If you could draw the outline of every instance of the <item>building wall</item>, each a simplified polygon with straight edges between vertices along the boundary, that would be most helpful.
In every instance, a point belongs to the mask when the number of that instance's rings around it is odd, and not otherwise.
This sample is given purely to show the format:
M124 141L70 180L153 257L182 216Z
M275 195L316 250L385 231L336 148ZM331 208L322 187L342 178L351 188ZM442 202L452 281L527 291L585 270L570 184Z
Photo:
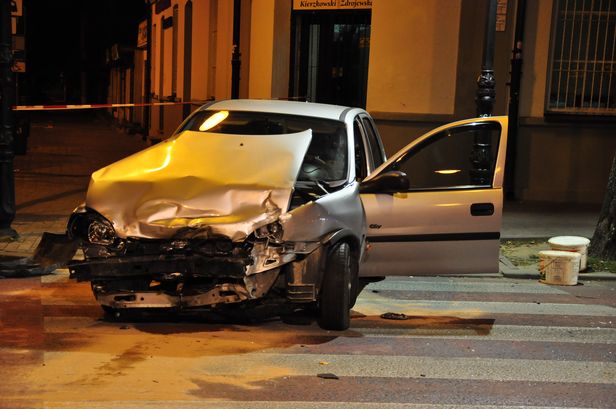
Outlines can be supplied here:
M241 20L240 24L241 28L240 39L240 56L241 60L240 71L240 87L239 94L240 98L248 98L249 94L250 59L251 53L251 31L253 26L252 21L252 0L243 0L241 6ZM257 21L254 23L258 26L261 22Z
M192 52L191 75L191 95L193 100L204 101L214 96L208 94L208 81L209 49L210 25L202 22L210 22L210 12L211 4L210 0L198 0L193 3L193 23Z
M527 117L542 118L544 113L549 52L552 16L553 0L543 0L539 2L527 2L525 34L525 46L523 55L524 61L521 89L520 116Z
M144 87L145 57L146 51L140 49L135 51L134 60L134 72L133 93L133 97L132 101L138 104L144 103ZM134 116L133 117L133 122L137 123L141 128L144 124L144 107L138 107L133 109Z
M275 0L260 0L252 2L251 17L252 20L250 36L250 64L248 94L249 98L270 98L272 86L274 29L275 5Z
M233 39L233 1L223 0L218 0L217 28L216 37L216 58L215 81L215 99L227 99L231 97L231 66Z
M601 203L605 194L612 158L616 151L615 127L598 124L547 123L541 119L534 121L528 118L522 122L518 152L517 195L521 200L537 201L588 203Z
M272 46L274 50L274 58L272 64L272 81L271 98L280 99L286 99L289 95L290 65L291 42L290 44L291 22L291 2L286 0L275 0L274 29L274 37ZM258 21L254 24L258 25Z
M212 99L225 99L231 97L231 68L233 17L233 0L192 0L192 48L190 88L190 100L200 104ZM152 46L152 82L153 102L162 102L169 101L184 102L184 42L186 25L185 18L185 11L187 0L171 0L171 6L158 14L154 12L156 6L152 6L153 37ZM173 106L153 107L150 125L150 135L154 141L169 136L183 120L184 110L180 104ZM172 27L162 30L162 19L173 17L175 8L177 11L177 20ZM175 66L175 85L172 75ZM173 35L178 37L174 46ZM161 128L161 114L163 119Z
M459 42L456 80L455 89L456 95L454 119L470 118L476 116L476 108L475 99L477 91L477 78L482 68L483 56L483 47L485 35L485 27L489 3L485 0L462 0L462 8L460 18ZM495 31L494 67L493 67L496 83L495 89L496 93L493 115L507 115L509 92L508 86L511 54L513 41L513 35L515 27L515 0L508 0L507 5L507 14L505 24L505 31Z
M461 0L423 0L420 6L410 6L407 0L375 0L373 3L368 82L367 109L374 112L386 112L424 114L453 114L454 110L458 40Z
M591 118L584 120L545 120L544 113L547 85L553 0L543 0L539 2L527 2L527 16L525 30L525 43L520 105L520 131L517 146L516 179L516 196L522 200L588 203L601 203L606 189L608 177L613 156L616 151L616 127L612 124L598 124Z
M481 70L487 11L487 0L440 1L430 0L422 2L414 7L403 1L376 0L373 2L368 109L376 120L388 154L392 154L427 131L452 121L476 116L475 98L477 90L476 80ZM495 115L506 115L508 96L508 73L515 16L515 1L509 1L506 25L506 31L495 33L495 53L494 66L496 85Z
M375 118L389 155L430 129L447 122L475 116L476 79L481 70L487 0L373 0L368 75L367 108ZM602 199L613 154L616 150L613 125L596 126L591 122L545 121L544 110L549 56L553 0L527 1L520 110L520 129L517 142L516 191L518 199L532 201L541 200L599 203ZM241 46L240 97L259 98L287 98L290 72L292 0L241 0ZM193 0L191 95L193 109L209 99L225 99L231 96L231 71L233 16L233 0ZM156 101L171 97L172 30L178 30L176 100L183 100L183 49L185 0L172 0L172 6L159 15L154 14L152 88ZM509 0L505 31L496 33L494 68L496 79L495 115L507 114L509 95L508 84L517 0ZM152 109L151 134L160 138L169 135L182 120L182 108ZM178 5L178 24L161 35L161 18L171 16ZM164 126L159 129L161 111L164 116ZM161 65L161 38L164 60ZM114 81L114 86L120 82L119 75Z
M290 54L291 8L291 1L283 0L252 0L250 31L250 47L248 77L248 98L283 99L288 97Z
M481 68L486 6L488 2L481 0L464 0L453 2L426 1L413 8L401 0L375 0L373 4L368 109L376 119L389 156L417 137L436 126L453 120L475 116L476 79ZM517 142L516 179L516 196L519 200L585 203L598 203L602 201L613 156L616 151L615 126L608 124L596 125L591 117L585 121L546 120L544 115L549 57L553 0L544 0L537 2L527 2L520 109L520 128ZM509 0L505 32L496 32L494 68L496 79L495 115L507 115L509 95L508 83L517 1ZM452 51L452 44L458 48Z

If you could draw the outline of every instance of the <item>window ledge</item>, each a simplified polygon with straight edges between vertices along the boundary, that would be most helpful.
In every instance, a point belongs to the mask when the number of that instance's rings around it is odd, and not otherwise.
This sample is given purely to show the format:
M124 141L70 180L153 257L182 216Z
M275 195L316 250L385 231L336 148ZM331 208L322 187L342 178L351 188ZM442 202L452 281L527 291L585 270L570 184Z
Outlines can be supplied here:
M564 115L561 114L556 115L546 113L544 117L519 117L519 124L522 126L551 127L570 127L572 123L583 125L584 127L595 128L604 128L606 123L616 123L616 116L610 116Z

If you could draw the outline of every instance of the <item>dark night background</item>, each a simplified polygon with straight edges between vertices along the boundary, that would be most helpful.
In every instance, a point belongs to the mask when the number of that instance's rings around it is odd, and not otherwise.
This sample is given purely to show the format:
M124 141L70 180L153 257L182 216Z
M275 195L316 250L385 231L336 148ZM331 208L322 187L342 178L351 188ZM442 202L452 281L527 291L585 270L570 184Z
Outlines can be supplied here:
M85 72L86 88L84 95L85 103L105 103L107 91L109 65L106 61L106 50L116 43L126 49L136 46L138 27L138 23L146 17L146 0L103 0L99 1L83 0L24 0L27 72L18 79L19 84L20 103L33 104L81 104L81 71Z

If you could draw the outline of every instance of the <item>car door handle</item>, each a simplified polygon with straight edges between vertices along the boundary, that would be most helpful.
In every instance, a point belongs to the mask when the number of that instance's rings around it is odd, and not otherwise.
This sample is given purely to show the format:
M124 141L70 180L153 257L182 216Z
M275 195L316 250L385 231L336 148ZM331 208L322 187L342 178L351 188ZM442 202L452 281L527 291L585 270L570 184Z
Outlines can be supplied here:
M494 207L493 203L473 203L470 208L472 217L473 216L490 216L494 214Z

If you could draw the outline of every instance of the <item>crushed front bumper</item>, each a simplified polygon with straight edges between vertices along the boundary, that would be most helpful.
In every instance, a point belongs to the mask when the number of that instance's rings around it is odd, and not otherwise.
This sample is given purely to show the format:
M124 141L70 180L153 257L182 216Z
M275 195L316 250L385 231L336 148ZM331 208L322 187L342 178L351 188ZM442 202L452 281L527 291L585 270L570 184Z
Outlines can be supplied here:
M320 242L298 243L286 246L272 246L265 242L254 242L249 252L230 252L226 254L200 254L192 252L156 252L154 248L147 254L116 254L69 261L80 244L86 254L107 254L105 250L101 251L85 244L73 241L62 235L46 235L37 252L38 258L49 263L63 262L68 268L72 279L91 282L94 295L102 306L115 309L132 308L172 308L176 309L214 307L223 304L232 304L263 298L275 286L281 290L278 294L289 301L302 303L316 301L322 248ZM59 255L63 256L61 262L53 257Z
M142 291L137 289L123 290L113 289L113 284L109 286L110 282L92 281L92 289L99 304L115 309L130 308L172 308L179 309L213 307L218 305L239 303L243 301L260 299L269 291L279 275L279 269L275 269L232 282L224 282L195 286L188 285L178 276L176 291L150 290Z

